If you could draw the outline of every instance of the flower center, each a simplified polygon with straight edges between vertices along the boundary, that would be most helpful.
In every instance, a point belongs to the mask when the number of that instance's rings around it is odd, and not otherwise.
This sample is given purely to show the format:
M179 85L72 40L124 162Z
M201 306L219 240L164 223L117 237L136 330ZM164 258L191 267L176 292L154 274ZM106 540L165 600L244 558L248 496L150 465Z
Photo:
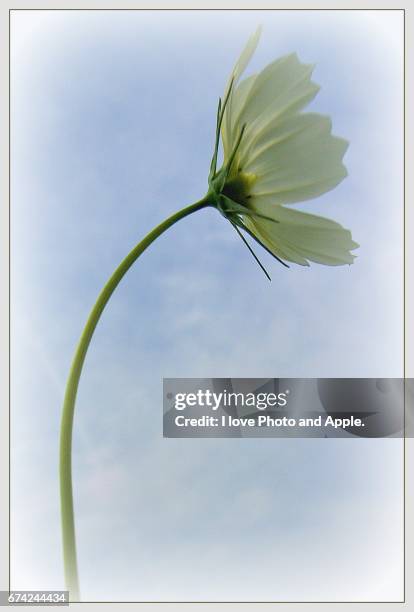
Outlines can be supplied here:
M222 193L232 200L248 208L249 206L249 201L251 197L251 189L257 178L256 174L239 172L236 175L230 176L228 182L227 180L222 190Z

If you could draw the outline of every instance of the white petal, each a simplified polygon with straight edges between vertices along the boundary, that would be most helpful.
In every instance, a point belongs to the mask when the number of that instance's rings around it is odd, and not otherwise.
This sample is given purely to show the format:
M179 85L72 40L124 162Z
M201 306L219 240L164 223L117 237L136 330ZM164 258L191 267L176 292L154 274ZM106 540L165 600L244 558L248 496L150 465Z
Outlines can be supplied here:
M225 153L232 151L232 123L233 109L237 107L238 102L234 100L236 87L241 75L246 68L257 47L261 34L262 29L260 25L249 39L238 60L235 65L228 82L223 97L223 102L226 98L230 87L233 81L232 90L229 97L222 126L222 136ZM238 98L243 97L243 89L237 88L239 90L238 94Z
M236 85L240 77L246 68L257 47L261 34L262 29L260 25L252 36L251 35L234 67L228 82L223 99L225 98L229 87L232 80L233 80L235 85Z
M222 124L222 138L225 158L229 157L233 149L237 136L232 136L234 133L234 124L238 117L245 100L249 93L256 79L256 75L251 75L242 81L237 87L233 95L229 101L229 107L225 114L225 118Z
M289 117L278 125L276 124L258 139L249 159L245 164L240 160L243 171L255 174L258 178L252 189L252 195L257 203L287 204L314 198L333 188L346 177L347 172L342 160L348 146L347 141L331 135L331 120L327 117L311 113Z
M340 265L353 263L354 256L349 252L359 246L352 239L351 233L339 224L326 218L308 214L303 212L285 208L281 206L274 206L269 210L268 206L259 209L262 214L268 215L271 210L271 215L278 223L261 219L251 218L244 220L247 226L267 248L279 258L302 265L309 265L308 260L327 265Z
M234 137L235 139L243 124L246 124L246 132L242 142L242 151L246 151L255 139L261 135L277 118L294 113L302 109L316 94L320 87L311 81L313 66L301 64L294 53L277 60L266 67L256 78L254 84L242 105L237 117L237 121L234 121ZM233 92L235 97L238 92Z

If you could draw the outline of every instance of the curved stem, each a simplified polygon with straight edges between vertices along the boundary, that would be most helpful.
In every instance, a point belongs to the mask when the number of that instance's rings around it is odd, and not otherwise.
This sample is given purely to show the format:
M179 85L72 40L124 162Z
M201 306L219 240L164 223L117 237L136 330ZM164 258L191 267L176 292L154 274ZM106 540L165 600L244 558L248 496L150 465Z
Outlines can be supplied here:
M65 392L62 415L60 435L60 487L64 566L66 587L70 592L70 600L79 602L79 592L76 547L73 502L72 479L72 435L75 404L78 386L86 354L96 326L105 307L115 289L125 274L137 259L154 240L179 220L202 208L211 205L208 194L204 199L181 210L171 216L154 229L138 244L130 252L111 276L101 292L89 316L79 341L72 363Z

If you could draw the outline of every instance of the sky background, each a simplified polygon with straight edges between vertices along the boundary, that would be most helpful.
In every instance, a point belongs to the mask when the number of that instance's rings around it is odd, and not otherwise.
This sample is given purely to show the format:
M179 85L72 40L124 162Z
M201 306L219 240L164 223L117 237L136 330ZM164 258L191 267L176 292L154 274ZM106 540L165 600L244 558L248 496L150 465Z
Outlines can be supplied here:
M402 13L397 11L154 12L148 11L13 11L12 16L12 197L11 201L12 279L12 588L63 589L58 488L58 435L64 386L73 352L89 311L108 276L139 239L172 212L204 196L213 145L216 106L233 65L250 34L262 23L263 36L248 71L259 70L278 56L295 51L303 63L315 63L314 80L323 87L308 109L331 115L335 134L351 141L345 160L350 176L334 190L297 208L335 219L350 229L360 246L355 265L336 268L320 266L284 268L264 252L259 253L274 280L268 282L228 223L214 210L204 210L180 222L152 246L126 276L105 310L88 354L79 390L74 429L74 485L81 591L83 600L396 600L402 597L402 440L162 439L162 377L399 377L403 375L402 227Z

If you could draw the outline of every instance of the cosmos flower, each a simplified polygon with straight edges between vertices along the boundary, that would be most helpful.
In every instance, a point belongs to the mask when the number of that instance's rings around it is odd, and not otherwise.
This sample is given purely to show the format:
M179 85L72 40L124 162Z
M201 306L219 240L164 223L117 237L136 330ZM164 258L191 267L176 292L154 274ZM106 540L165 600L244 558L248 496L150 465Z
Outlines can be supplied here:
M300 113L318 92L318 86L311 81L312 66L301 64L295 54L276 60L259 73L239 81L256 47L260 34L259 29L250 39L235 67L218 108L215 147L209 174L209 188L205 197L171 215L151 231L136 245L117 267L101 291L85 325L74 356L67 383L63 405L60 442L60 477L63 555L66 585L72 601L80 601L77 560L72 482L72 437L76 397L85 357L96 327L105 308L117 286L134 263L157 238L180 220L206 207L216 207L234 227L264 271L268 275L244 235L244 231L285 265L287 261L309 266L309 261L330 265L351 264L355 258L350 252L358 246L352 239L350 232L334 221L290 208L291 204L314 198L334 188L347 175L342 159L347 147L346 140L332 136L330 118L313 113ZM223 166L217 171L217 164L220 136L223 144Z
M302 109L315 97L320 87L310 80L313 66L300 63L295 53L287 55L271 63L259 73L239 80L255 50L260 36L259 28L248 42L234 68L218 111L216 143L209 179L210 189L215 195L217 208L234 226L243 239L239 228L245 231L281 262L287 261L309 266L309 261L330 265L352 264L355 256L350 252L359 245L352 240L351 232L332 220L293 209L290 205L314 198L334 188L348 175L342 160L348 146L347 140L331 135L331 118L314 113L301 113ZM222 169L216 170L220 132L222 140L224 159Z

